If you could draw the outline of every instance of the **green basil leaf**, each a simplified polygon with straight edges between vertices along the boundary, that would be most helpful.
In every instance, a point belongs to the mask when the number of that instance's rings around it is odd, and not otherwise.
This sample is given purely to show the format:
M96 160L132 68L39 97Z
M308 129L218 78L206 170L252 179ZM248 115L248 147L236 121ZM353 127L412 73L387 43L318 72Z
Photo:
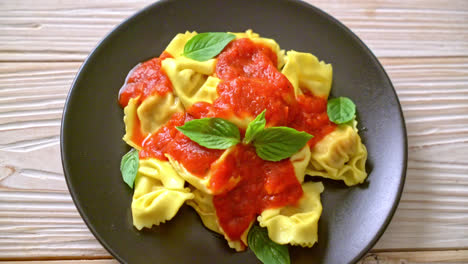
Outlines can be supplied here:
M259 157L265 160L272 161L279 161L283 159L287 158L298 152L313 136L305 132L301 132L289 127L270 127L272 128L267 128L262 131L258 133L253 143L256 149L256 152Z
M184 49L183 55L194 60L201 61L205 61L210 59L214 57L220 53L228 43L234 39L235 35L227 33L219 32L210 32L206 33L202 33L198 34L193 37L185 44Z
M248 234L248 243L249 247L254 253L260 261L265 264L290 264L290 258L287 246L277 244L271 240L268 236L267 230L256 225L253 225Z
M134 149L132 149L122 157L121 162L120 168L124 182L127 183L128 186L133 189L134 185L134 183L138 170L139 162L139 158L138 151Z
M246 131L244 139L244 143L247 144L251 142L255 137L258 133L259 133L265 128L266 122L265 116L266 110L265 110L257 116L253 121L249 123Z
M329 100L327 104L327 113L330 120L336 124L342 124L350 121L354 118L356 111L356 107L354 103L348 98L344 97L340 97Z
M201 119L195 119L187 122L182 126L177 127L177 129L192 140L204 147L212 149L226 149L230 147L235 145L240 142L240 135L239 130L236 125L226 120L219 118L205 118Z

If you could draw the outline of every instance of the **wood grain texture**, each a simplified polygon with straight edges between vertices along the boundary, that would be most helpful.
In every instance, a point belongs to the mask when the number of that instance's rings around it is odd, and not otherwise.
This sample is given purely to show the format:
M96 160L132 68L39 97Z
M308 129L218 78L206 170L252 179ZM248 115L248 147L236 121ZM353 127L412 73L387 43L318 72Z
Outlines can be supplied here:
M447 263L467 263L468 257L468 250L451 250L449 251L429 251L407 252L399 252L373 253L369 254L361 260L358 264L408 264L425 263L423 264L432 263L436 264Z
M312 3L334 16L352 29L380 58L395 86L403 108L408 129L409 157L407 180L401 203L388 229L374 248L374 252L362 260L361 264L428 263L468 263L468 251L450 249L468 249L468 9L467 0L416 0L403 2L398 0L339 0L335 1L319 0ZM124 19L154 1L142 0L133 1L113 0L104 2L89 0L6 0L0 2L0 259L75 259L108 258L108 254L93 237L78 214L67 190L60 161L59 140L60 121L63 104L74 76L82 61L103 36ZM117 263L113 260L72 260L60 262L66 264L87 263L106 264ZM49 260L29 263L55 263ZM407 252L413 250L435 250L448 250ZM381 252L394 250L406 252Z
M98 2L91 0L76 1L72 0L46 0L26 1L9 0L0 2L0 61L38 61L42 60L57 61L83 60L103 36L119 23L137 11L153 2L152 0L125 1L117 0ZM454 0L441 4L440 0L424 0L402 1L393 0L379 1L362 0L358 1L310 1L309 2L331 14L353 30L373 51L377 56L384 57L421 56L462 56L468 54L468 0Z
M88 230L78 213L67 190L60 159L59 135L61 114L68 90L80 63L45 64L41 63L5 63L0 65L0 258L34 257L109 256Z

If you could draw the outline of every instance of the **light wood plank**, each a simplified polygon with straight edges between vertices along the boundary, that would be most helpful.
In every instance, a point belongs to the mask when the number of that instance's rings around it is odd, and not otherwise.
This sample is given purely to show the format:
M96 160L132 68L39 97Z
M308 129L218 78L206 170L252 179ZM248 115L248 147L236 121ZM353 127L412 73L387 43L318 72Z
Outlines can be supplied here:
M383 248L387 249L410 248L416 245L421 248L464 247L468 246L468 226L462 223L468 223L468 179L466 175L468 171L468 149L468 58L454 58L444 59L432 58L416 59L386 59L382 61L394 84L402 104L407 125L409 150L409 159L405 189L398 210L384 235L376 245L375 249ZM442 235L447 240L441 239Z
M43 60L56 61L83 60L91 50L109 31L126 18L153 2L152 0L125 1L115 0L102 3L91 0L76 1L70 0L57 0L19 1L12 0L0 2L0 61L38 61ZM354 31L373 51L378 56L392 57L413 56L462 56L468 54L468 2L463 0L454 0L443 2L436 0L397 1L393 0L371 1L325 1L309 1L313 4L334 16Z
M73 77L80 63L69 62L65 63L4 63L0 65L0 143L0 234L0 258L31 257L75 257L84 256L105 257L109 256L87 229L76 210L68 193L62 173L59 151L60 112ZM468 248L468 179L466 175L468 171L468 110L468 57L456 58L423 58L407 59L399 58L382 60L399 94L407 120L409 140L409 159L407 181L403 197L396 214L387 231L376 246L376 250L426 248Z
M449 251L430 251L408 252L389 252L375 253L369 254L360 261L359 264L405 264L428 263L435 263L439 264L450 263L468 263L468 250L451 250Z
M81 63L48 64L40 63L20 63L14 64L0 64L0 234L0 258L37 257L64 257L77 256L108 257L109 255L90 233L77 211L67 190L60 161L59 136L61 114L66 95L76 72Z

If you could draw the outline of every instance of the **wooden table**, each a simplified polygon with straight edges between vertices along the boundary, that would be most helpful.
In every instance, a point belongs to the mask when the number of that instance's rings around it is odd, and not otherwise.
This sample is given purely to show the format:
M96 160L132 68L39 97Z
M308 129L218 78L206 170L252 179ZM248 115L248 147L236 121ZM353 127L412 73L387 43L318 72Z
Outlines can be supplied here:
M78 214L67 189L60 162L59 141L60 120L65 99L73 78L82 62L96 44L116 25L152 1L109 0L105 1L83 0L0 0L0 259L6 263L21 260L25 263L82 263L103 264L116 263L91 234ZM468 0L316 0L311 2L337 18L354 31L376 54L391 77L403 107L408 131L409 155L406 186L398 210L384 235L362 262L366 264L389 263L468 263Z

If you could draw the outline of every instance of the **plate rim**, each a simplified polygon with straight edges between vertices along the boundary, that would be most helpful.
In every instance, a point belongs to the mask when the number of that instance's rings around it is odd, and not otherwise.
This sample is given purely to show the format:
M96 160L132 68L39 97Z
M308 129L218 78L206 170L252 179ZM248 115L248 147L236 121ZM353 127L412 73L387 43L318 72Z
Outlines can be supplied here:
M60 153L62 166L68 190L72 198L73 202L85 224L94 236L105 249L115 258L121 263L125 263L125 260L116 252L112 248L101 236L91 224L88 216L84 214L82 205L76 196L76 191L71 184L71 175L65 153L67 148L64 138L64 128L67 124L66 117L69 110L69 103L73 94L76 89L75 87L83 71L97 52L102 48L103 44L127 26L127 24L141 15L151 10L167 3L181 0L160 0L142 8L128 17L108 31L105 35L92 49L79 68L71 84L63 107L60 130ZM346 31L352 39L362 46L363 50L382 71L396 99L400 120L401 118L401 131L403 151L403 163L401 167L401 172L399 176L398 189L392 202L392 206L385 217L385 221L380 227L367 246L362 249L352 260L351 263L356 263L364 257L375 245L382 236L393 218L397 208L400 202L406 180L408 157L408 143L406 123L400 101L392 82L385 69L371 50L355 33L336 18L319 8L307 2L299 0L280 0L284 2L297 5L310 10L323 17L342 30Z

